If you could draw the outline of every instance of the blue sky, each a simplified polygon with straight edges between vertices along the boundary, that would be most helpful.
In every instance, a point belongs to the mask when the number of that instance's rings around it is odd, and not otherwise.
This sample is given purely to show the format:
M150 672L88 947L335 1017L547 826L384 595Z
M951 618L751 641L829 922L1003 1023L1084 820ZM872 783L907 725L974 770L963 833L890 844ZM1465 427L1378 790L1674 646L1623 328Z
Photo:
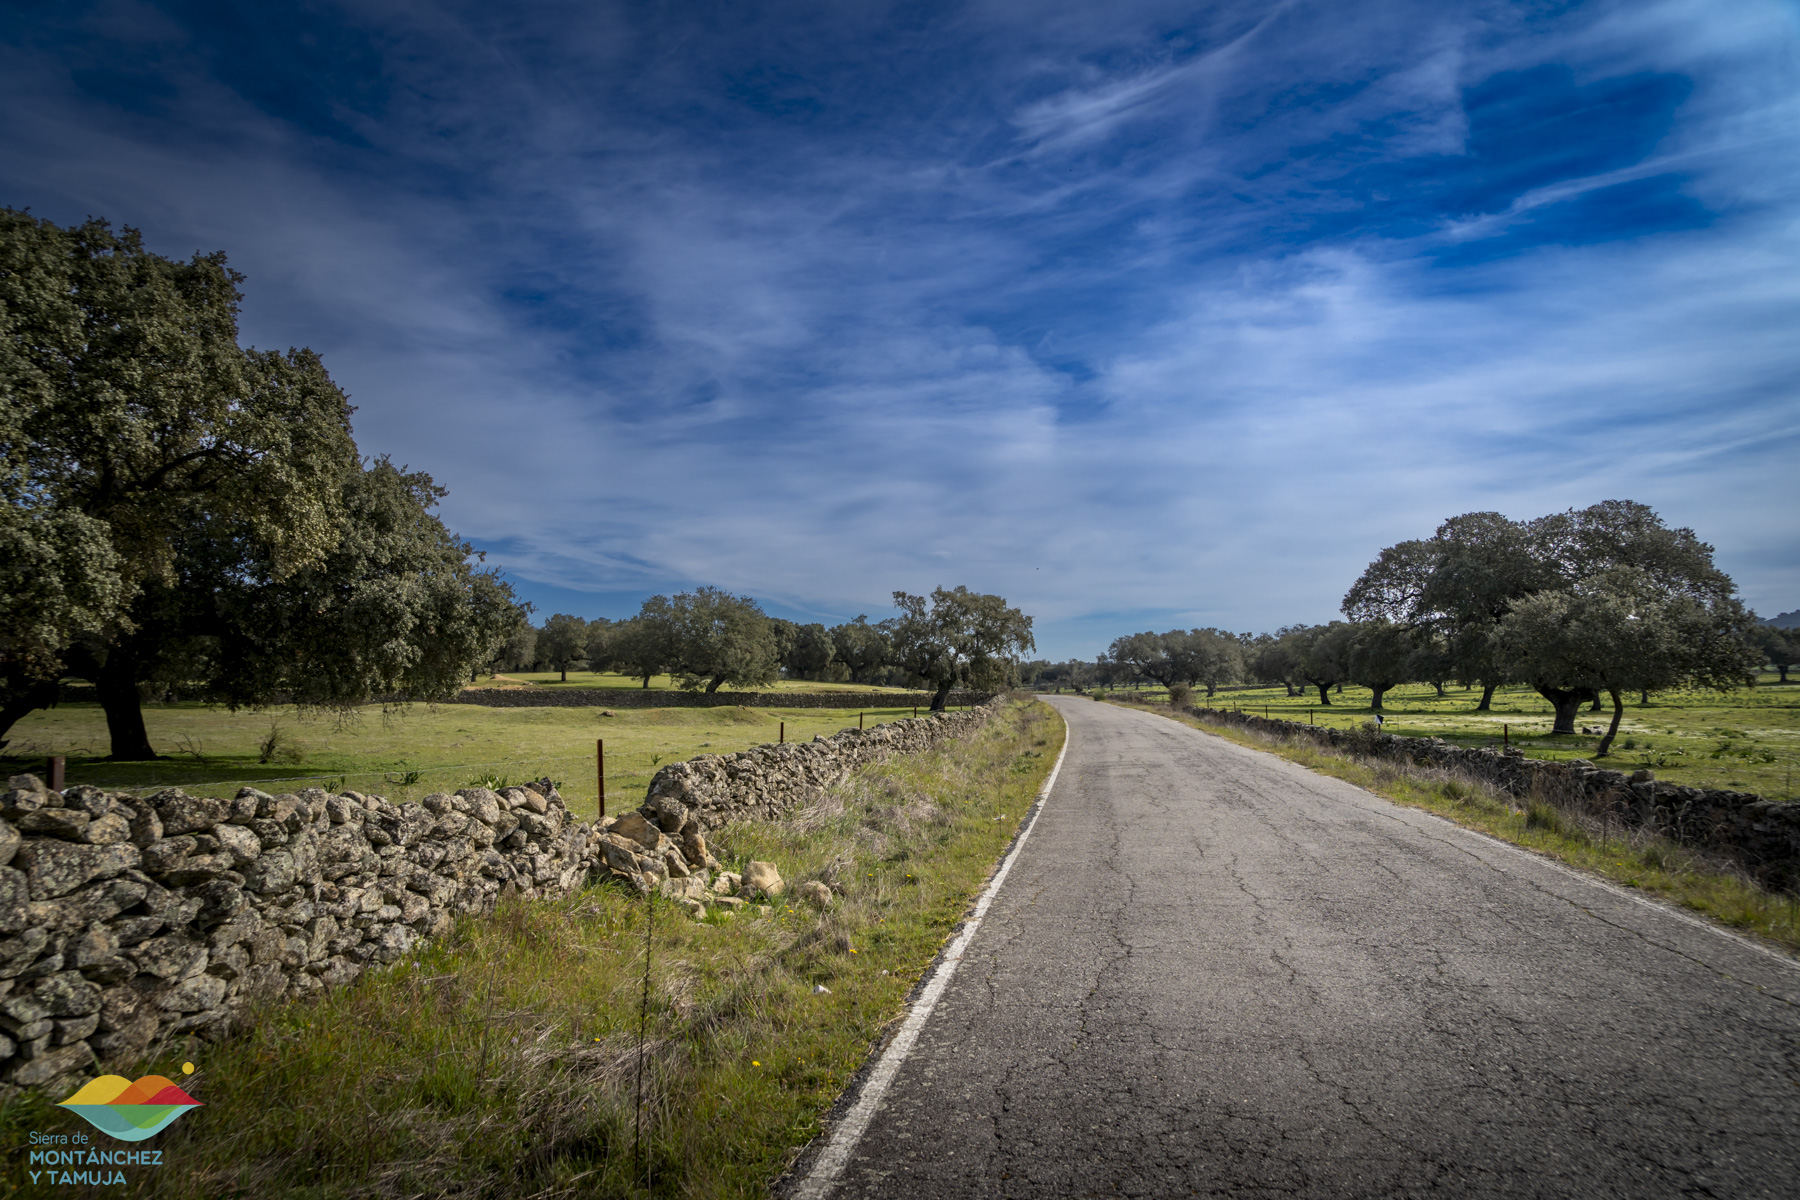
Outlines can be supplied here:
M546 612L627 616L645 594L713 582L807 621L887 614L890 591L960 584L1003 594L1036 617L1041 654L1090 656L1119 633L1178 625L1257 629L1333 617L1344 590L1379 549L1471 509L1527 517L1610 498L1636 498L1701 534L1765 616L1800 605L1800 9L1762 0L1601 3L820 3L796 4L10 4L0 26L0 202L69 224L91 213L138 227L163 254L222 249L246 276L245 342L315 347L353 399L360 446L433 473L451 489L443 513Z

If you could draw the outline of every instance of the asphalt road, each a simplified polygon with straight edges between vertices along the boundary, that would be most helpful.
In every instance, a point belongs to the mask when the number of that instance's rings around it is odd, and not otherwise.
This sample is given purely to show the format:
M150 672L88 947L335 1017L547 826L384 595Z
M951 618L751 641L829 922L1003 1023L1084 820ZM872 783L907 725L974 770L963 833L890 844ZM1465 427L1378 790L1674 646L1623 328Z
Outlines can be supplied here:
M840 1197L1083 1196L1800 1196L1800 967L1669 911L1348 785L1158 717L1077 698L1054 699L1071 726L1067 760L1036 828L832 1194Z

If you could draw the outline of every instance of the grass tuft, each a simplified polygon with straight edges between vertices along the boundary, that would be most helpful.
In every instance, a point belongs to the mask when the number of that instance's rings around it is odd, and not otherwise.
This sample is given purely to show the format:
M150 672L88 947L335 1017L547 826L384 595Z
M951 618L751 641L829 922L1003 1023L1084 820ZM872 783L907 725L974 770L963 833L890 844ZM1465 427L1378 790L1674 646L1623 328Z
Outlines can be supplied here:
M1531 802L1526 807L1524 824L1527 829L1542 830L1550 834L1569 838L1572 833L1559 810L1548 804L1540 802Z

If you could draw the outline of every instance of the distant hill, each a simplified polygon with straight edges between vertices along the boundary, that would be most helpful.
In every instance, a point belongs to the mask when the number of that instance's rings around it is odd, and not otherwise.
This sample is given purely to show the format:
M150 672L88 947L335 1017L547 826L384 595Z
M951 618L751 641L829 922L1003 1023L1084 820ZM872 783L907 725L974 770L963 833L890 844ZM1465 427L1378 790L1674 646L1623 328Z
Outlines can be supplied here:
M1787 629L1800 628L1800 608L1766 620L1764 624L1774 627Z

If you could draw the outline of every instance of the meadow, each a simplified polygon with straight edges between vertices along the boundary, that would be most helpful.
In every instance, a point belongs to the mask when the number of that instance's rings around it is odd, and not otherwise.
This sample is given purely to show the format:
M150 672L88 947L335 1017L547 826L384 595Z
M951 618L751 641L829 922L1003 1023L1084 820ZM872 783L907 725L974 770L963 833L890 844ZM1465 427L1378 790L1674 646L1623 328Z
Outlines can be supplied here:
M205 1106L158 1137L163 1166L132 1172L134 1195L364 1197L758 1196L793 1161L890 1025L1006 849L1062 746L1063 724L1045 704L1013 703L976 735L863 771L782 822L742 823L709 834L715 853L733 870L754 859L776 863L789 891L766 909L712 910L703 922L608 883L557 901L504 900L493 916L462 919L447 938L355 986L252 1013L242 1035L218 1044L171 1044L128 1071L176 1076ZM27 1130L64 1127L47 1096L24 1096L0 1107L0 1138L20 1145ZM835 895L823 910L794 899L796 884L822 880ZM499 719L569 710L473 710Z
M729 753L781 738L800 742L864 722L871 725L913 716L912 706L881 709L791 709L736 706L607 710L595 707L495 708L473 705L414 705L388 710L372 705L342 714L299 712L291 706L236 711L194 702L146 705L145 716L152 743L165 758L152 762L109 763L105 717L96 703L74 702L31 714L12 727L0 766L8 774L42 771L46 755L66 758L66 781L141 792L175 785L200 794L233 795L241 785L276 792L313 785L382 795L398 802L478 784L491 786L550 776L578 815L593 817L597 808L596 740L604 739L609 812L636 807L659 766L705 753Z
M1780 686L1769 672L1755 686L1728 693L1685 691L1653 693L1645 706L1635 694L1628 696L1618 738L1603 765L1618 770L1652 769L1659 780L1684 785L1754 792L1771 799L1796 800L1796 767L1800 767L1800 682ZM1498 746L1505 742L1522 749L1528 757L1554 760L1591 759L1600 740L1596 734L1551 735L1553 714L1547 702L1523 685L1498 690L1489 713L1473 712L1480 693L1451 686L1441 697L1427 684L1409 684L1389 690L1383 700L1384 731L1405 736L1435 736L1466 747ZM1191 699L1194 705L1241 709L1278 718L1345 728L1363 725L1373 717L1369 689L1348 685L1333 695L1331 706L1321 706L1316 688L1301 696L1289 696L1281 685L1224 689L1209 701L1198 688ZM1576 725L1604 731L1612 716L1609 699L1598 713L1583 710ZM1160 690L1135 693L1147 698L1167 696Z

